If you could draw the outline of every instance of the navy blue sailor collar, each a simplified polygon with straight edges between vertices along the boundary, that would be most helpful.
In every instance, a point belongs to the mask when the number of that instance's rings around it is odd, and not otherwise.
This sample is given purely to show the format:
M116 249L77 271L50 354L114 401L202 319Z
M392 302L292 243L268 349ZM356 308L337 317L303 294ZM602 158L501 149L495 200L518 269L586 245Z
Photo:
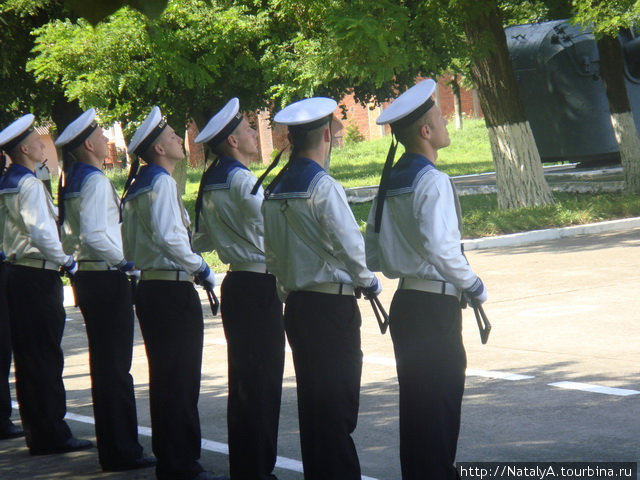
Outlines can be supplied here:
M237 160L231 157L225 156L221 156L214 161L218 162L216 166L208 172L203 188L204 190L229 189L233 172L237 169L249 170L247 167Z
M104 173L98 168L87 163L78 161L72 165L64 188L65 191L64 196L65 199L79 196L83 185L89 177L97 174L104 175Z
M5 174L0 182L0 190L4 193L14 192L18 190L18 185L22 178L26 176L30 175L35 177L35 173L26 167L22 165L16 163L12 163L7 170Z
M319 180L328 174L318 163L308 158L303 157L299 157L292 160L287 170L270 195L269 199L304 198L310 198L313 191Z
M146 165L141 168L123 200L125 202L132 199L141 194L151 190L152 189L155 178L160 175L170 175L167 170L156 164L152 163Z
M413 153L404 153L391 170L388 187L386 195L388 197L412 192L420 178L428 171L437 167L427 158L421 155Z

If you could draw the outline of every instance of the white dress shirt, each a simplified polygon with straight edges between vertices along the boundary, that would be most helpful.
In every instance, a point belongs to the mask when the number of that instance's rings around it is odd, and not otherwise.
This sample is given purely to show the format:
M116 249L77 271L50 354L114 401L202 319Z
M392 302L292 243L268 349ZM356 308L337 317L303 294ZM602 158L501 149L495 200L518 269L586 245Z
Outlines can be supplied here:
M101 170L85 163L78 163L73 166L68 178L65 196L65 219L63 227L63 244L65 251L73 254L78 261L104 261L110 266L118 265L124 260L120 222L119 198L111 182Z
M37 179L32 171L23 166L14 163L10 167L2 180L0 191L0 207L3 226L2 248L10 262L27 258L45 260L60 265L68 264L73 257L64 253L59 237L57 227L57 210L50 195L41 180Z
M374 200L367 222L366 237L367 265L374 271L380 271L388 278L414 278L445 281L464 291L472 287L477 279L461 250L460 222L456 210L456 197L449 177L435 168L425 157L404 155L393 168L397 172L404 168L405 178L396 185L391 185L385 200L379 234L374 233L374 225L377 202Z
M275 274L281 299L285 299L289 292L327 283L340 283L357 287L369 287L374 281L374 275L366 266L363 238L349 205L343 188L316 163L308 159L301 158L294 160L282 180L263 204L267 269ZM306 235L305 241L291 228L283 212L286 207ZM331 264L316 251L324 251L334 259ZM308 245L307 239L313 240L313 248Z
M261 187L255 196L250 193L257 180L255 176L239 162L230 158L222 157L218 166L213 169L205 180L203 191L203 206L200 213L199 230L193 237L194 250L198 252L215 250L223 263L228 264L253 263L265 263L264 246L264 229L261 208L263 200L263 191Z
M176 182L164 168L151 164L142 168L124 200L122 232L125 257L134 263L139 270L181 270L194 275L207 269L207 263L191 249L189 234L189 217L178 195Z

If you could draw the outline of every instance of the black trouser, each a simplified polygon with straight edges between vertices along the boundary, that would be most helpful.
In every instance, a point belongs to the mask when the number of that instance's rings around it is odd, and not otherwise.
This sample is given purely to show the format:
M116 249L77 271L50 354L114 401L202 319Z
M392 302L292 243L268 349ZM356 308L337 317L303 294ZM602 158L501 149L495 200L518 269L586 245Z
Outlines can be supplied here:
M465 380L466 358L461 331L461 310L458 299L452 296L408 290L399 290L395 293L390 310L390 331L393 342L397 366L400 396L400 455L403 480L446 480L459 478L454 463L460 424L461 405Z
M147 353L149 365L150 405L153 451L158 460L156 475L159 480L190 480L203 470L199 463L201 435L198 409L203 343L203 315L200 301L192 282L149 280L140 282L136 290L135 305Z
M74 287L77 302L84 316L88 340L94 416L100 465L105 469L113 469L131 464L134 460L142 456L142 446L138 443L136 406L133 380L129 372L131 367L133 346L134 316L130 283L124 274L118 271L104 271L88 272L82 271L75 274Z
M4 262L0 262L0 433L11 425L10 417L12 412L9 379L12 353L8 308L6 296L6 268Z
M357 425L362 359L360 336L361 317L355 297L297 291L290 293L286 303L284 319L287 336L292 350L296 374L302 458L305 480L360 480L361 476L358 457L351 435Z
M227 418L228 426L230 475L232 479L251 480L277 479L272 473L276 462L278 429L284 364L284 337L282 305L277 296L274 275L248 272L228 272L221 286L221 312L228 350L229 388Z
M57 271L10 265L8 269L7 284L7 295L14 359L17 395L23 427L25 431L27 445L33 450L47 449L64 444L71 436L70 429L63 419L66 413L66 395L62 377L64 359L62 350L60 346L65 324L65 311L63 305L63 290L61 281Z

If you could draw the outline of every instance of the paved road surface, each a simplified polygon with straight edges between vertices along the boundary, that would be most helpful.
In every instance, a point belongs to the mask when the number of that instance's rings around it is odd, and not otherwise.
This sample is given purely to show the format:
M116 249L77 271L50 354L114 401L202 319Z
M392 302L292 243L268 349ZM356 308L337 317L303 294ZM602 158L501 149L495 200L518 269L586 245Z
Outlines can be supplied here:
M472 311L465 312L464 335L468 358L468 373L458 454L458 461L640 461L640 295L640 228L630 231L560 239L535 245L468 252L469 260L488 286L490 297L485 309L494 326L488 345L481 345ZM360 415L356 436L364 476L369 479L400 480L398 453L398 397L390 336L380 336L370 307L362 302L364 363ZM214 471L227 471L225 420L226 398L226 353L220 319L206 318L206 334L200 406L204 444L202 464ZM98 467L95 450L48 457L29 457L21 439L0 442L0 479L153 479L153 470L103 475ZM68 321L63 345L66 353L65 381L68 397L69 423L77 437L93 438L88 361L84 328L78 309L67 307ZM276 473L281 480L301 480L294 372L289 354L285 373L279 453L281 457ZM135 379L143 444L150 452L147 367L143 343L137 331L133 374ZM382 301L388 306L396 283L385 280ZM208 312L205 296L202 307Z

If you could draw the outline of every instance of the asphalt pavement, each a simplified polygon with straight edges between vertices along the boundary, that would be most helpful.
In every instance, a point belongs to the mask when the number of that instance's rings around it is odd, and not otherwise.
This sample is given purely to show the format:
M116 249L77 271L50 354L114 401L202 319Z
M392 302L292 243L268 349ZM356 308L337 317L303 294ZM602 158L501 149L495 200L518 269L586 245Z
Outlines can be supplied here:
M637 302L640 280L640 227L621 231L604 232L469 251L469 261L488 287L489 299L484 308L493 326L488 345L481 345L473 313L468 309L464 314L464 339L469 361L457 460L463 462L490 461L521 462L548 461L640 461L640 309ZM390 335L381 335L368 303L361 302L364 363L359 421L355 436L365 480L400 480L398 452L398 390ZM226 350L220 318L211 316L204 292L201 297L206 316L204 361L200 405L203 440L202 465L217 472L228 471L226 449ZM0 479L154 479L153 470L105 474L100 471L95 450L43 457L30 457L22 439L0 441ZM67 306L68 319L63 344L66 359L64 377L67 390L68 422L76 436L94 439L86 338L82 317L74 306ZM290 354L287 353L279 441L279 459L276 473L280 480L302 480L296 405L295 378ZM136 384L141 441L151 453L147 366L143 341L137 329L132 373ZM385 306L389 306L397 282L384 278L381 299ZM20 421L16 410L13 420Z

